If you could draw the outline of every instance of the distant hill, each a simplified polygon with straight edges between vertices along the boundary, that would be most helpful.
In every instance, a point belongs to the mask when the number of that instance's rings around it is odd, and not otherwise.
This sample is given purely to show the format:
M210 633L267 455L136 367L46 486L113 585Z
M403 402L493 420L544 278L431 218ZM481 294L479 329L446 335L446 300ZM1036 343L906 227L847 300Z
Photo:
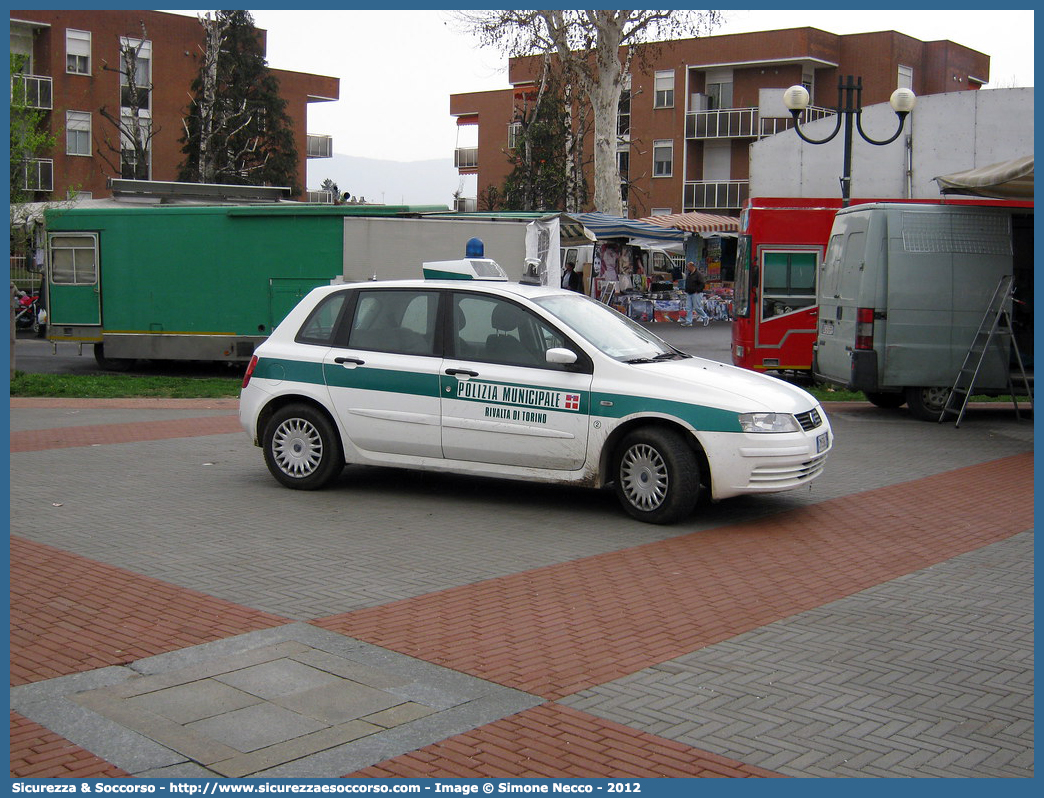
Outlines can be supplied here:
M309 159L307 188L311 190L318 190L327 177L335 182L342 193L347 191L354 197L377 203L420 205L443 205L452 208L454 191L458 188L460 178L451 158L408 162L390 161L335 154L331 159Z

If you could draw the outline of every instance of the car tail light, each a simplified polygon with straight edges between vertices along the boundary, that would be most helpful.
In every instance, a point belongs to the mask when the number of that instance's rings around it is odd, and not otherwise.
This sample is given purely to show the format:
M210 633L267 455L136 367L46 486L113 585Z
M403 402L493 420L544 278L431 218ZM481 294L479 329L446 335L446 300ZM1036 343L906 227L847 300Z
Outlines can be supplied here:
M855 350L873 350L874 319L874 308L857 308L856 318L855 345Z
M258 362L258 356L252 356L245 373L242 384L242 388L246 388L252 376Z

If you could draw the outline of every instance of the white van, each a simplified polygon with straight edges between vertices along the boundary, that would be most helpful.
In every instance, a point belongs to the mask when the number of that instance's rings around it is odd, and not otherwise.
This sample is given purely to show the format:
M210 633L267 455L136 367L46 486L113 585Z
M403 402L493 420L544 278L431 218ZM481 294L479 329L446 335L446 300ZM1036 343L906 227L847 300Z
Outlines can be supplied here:
M897 407L906 402L913 417L937 421L999 282L1004 275L1014 275L1017 303L1009 310L1023 362L1032 364L1033 204L1012 202L973 206L882 203L855 206L837 212L818 283L819 320L813 367L817 380L864 392L870 401L882 407ZM996 336L975 384L975 393L996 394L1009 392L1010 338Z

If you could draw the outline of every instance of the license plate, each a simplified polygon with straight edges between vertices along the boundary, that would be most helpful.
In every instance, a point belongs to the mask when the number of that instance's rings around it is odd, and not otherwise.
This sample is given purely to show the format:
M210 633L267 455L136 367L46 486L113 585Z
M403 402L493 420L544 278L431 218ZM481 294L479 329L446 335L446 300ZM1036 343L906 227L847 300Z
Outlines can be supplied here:
M829 320L824 320L821 325L821 331L823 335L834 335L834 322Z
M821 453L829 448L829 433L822 433L816 438L817 453Z

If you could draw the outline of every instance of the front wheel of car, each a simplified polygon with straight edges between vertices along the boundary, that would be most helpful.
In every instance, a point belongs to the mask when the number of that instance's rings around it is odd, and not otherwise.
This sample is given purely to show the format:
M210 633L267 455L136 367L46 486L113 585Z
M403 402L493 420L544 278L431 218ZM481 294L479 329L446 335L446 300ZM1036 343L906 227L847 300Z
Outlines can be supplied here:
M700 492L699 466L695 453L678 433L667 429L649 428L631 432L623 439L616 458L615 479L616 493L625 510L633 517L646 523L665 524L674 523L691 514L699 498Z
M262 440L262 446L267 467L274 477L286 487L303 490L315 490L325 487L339 476L344 466L343 450L336 428L325 413L306 404L292 404L278 410L266 424Z

